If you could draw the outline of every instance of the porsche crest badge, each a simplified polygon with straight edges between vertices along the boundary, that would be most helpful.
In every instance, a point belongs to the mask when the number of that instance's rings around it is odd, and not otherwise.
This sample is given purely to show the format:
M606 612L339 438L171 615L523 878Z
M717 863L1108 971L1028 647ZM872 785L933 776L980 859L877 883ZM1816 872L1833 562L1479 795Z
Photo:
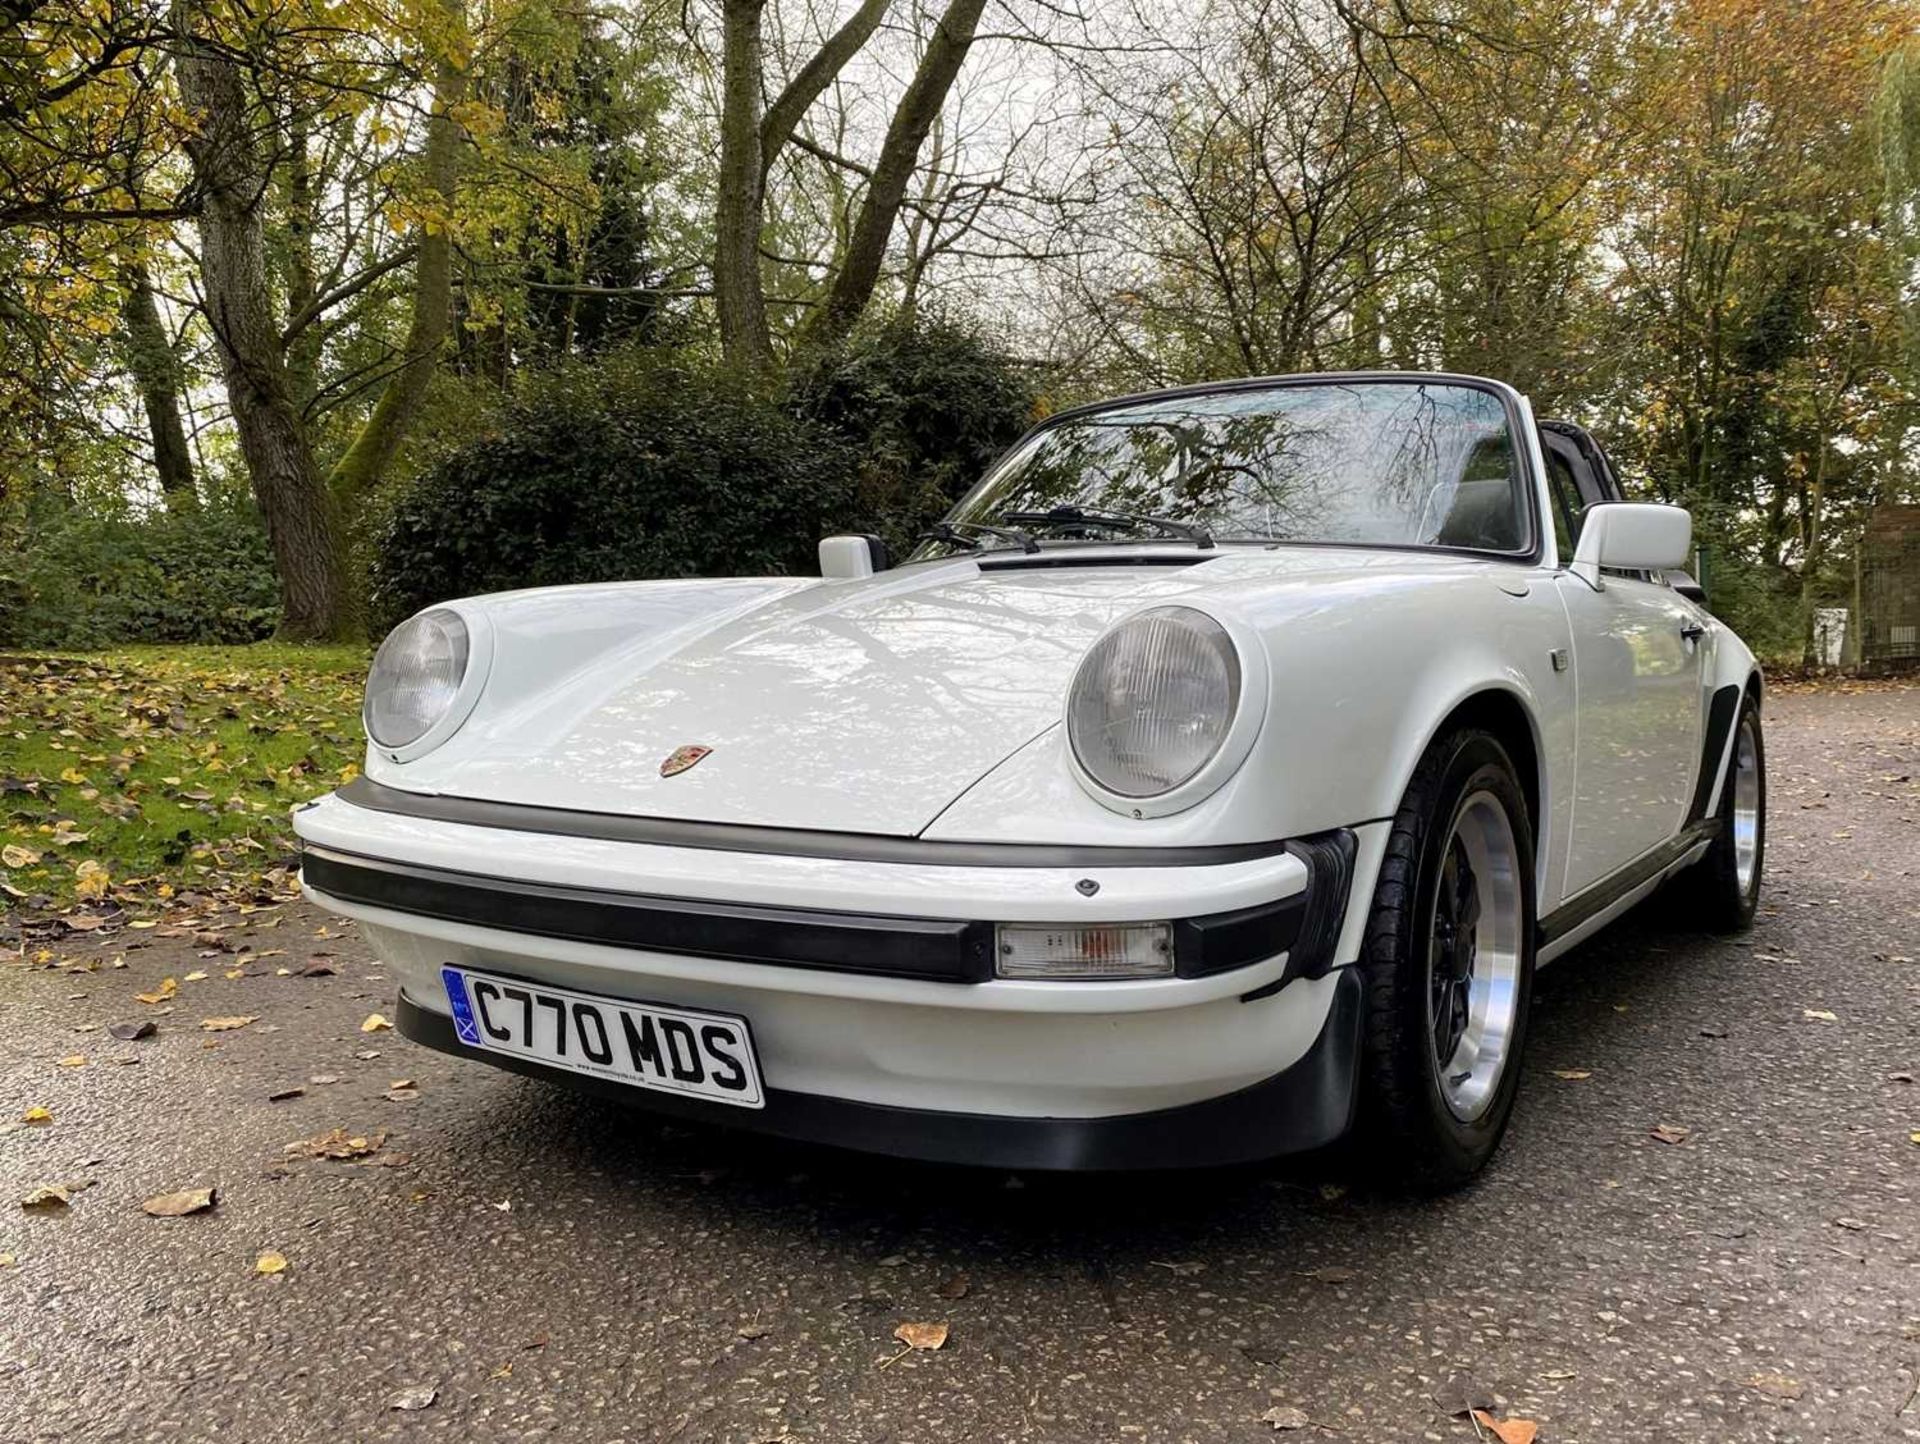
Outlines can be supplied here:
M708 756L713 749L705 745L694 744L677 747L660 765L660 776L671 777L688 770Z

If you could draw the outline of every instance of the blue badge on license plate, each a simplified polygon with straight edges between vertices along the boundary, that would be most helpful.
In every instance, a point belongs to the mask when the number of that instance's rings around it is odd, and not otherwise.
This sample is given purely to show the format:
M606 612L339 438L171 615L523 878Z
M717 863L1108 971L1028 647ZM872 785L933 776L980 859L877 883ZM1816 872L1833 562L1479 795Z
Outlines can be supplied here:
M457 969L449 966L442 969L443 982L449 1002L457 1037L464 1043L474 1046L481 1046L480 1033L472 1013L463 977Z

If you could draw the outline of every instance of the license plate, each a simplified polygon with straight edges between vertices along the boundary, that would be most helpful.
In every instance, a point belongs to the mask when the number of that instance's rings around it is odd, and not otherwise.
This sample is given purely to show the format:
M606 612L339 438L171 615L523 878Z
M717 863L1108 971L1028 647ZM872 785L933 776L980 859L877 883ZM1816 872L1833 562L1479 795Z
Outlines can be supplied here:
M734 1016L616 1000L445 965L441 971L458 1039L469 1046L537 1061L550 1067L593 1075L648 1089L700 1097L724 1104L757 1109L766 1106L747 1020Z

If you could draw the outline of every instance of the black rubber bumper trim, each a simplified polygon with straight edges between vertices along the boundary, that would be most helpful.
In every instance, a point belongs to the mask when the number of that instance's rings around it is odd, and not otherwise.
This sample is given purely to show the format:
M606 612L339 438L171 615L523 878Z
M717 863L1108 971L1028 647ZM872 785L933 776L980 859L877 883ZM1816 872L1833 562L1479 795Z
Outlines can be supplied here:
M1741 687L1730 684L1717 689L1711 701L1705 728L1701 764L1695 790L1686 819L1688 826L1706 817L1714 785L1741 696Z
M302 856L302 879L315 890L341 900L416 915L539 936L700 957L963 984L981 983L994 977L995 921L904 917L649 896L491 877L353 856L310 845ZM1291 948L1314 895L1316 879L1310 862L1307 889L1245 909L1178 920L1174 925L1175 976L1200 978L1261 962Z
M701 849L889 863L1062 868L1211 866L1275 856L1289 850L1285 841L1174 847L962 842L885 835L691 821L579 811L404 791L360 776L338 789L333 796L351 805L390 814L524 832Z
M403 1035L440 1051L608 1097L646 1110L691 1121L736 1127L786 1138L926 1161L1028 1171L1133 1170L1199 1167L1250 1162L1324 1146L1343 1135L1352 1124L1361 1038L1361 987L1356 969L1339 969L1330 1011L1316 1042L1291 1067L1261 1082L1215 1099L1150 1113L1090 1119L1009 1117L902 1108L769 1088L765 1108L753 1111L642 1089L464 1046L458 1042L448 1016L421 1008L403 993L395 1020Z

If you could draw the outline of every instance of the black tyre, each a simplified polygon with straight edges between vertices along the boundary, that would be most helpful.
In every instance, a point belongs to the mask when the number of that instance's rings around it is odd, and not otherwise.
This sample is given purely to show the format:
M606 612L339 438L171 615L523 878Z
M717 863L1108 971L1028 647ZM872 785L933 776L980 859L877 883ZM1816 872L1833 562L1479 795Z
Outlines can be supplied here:
M1717 834L1698 864L1687 870L1676 900L1684 902L1684 915L1717 932L1741 932L1752 926L1760 894L1765 850L1766 806L1765 751L1759 708L1751 693L1743 697L1736 721L1727 775L1722 787Z
M1465 728L1438 738L1417 767L1392 826L1362 952L1366 1007L1359 1141L1383 1172L1398 1184L1424 1191L1450 1190L1472 1178L1492 1155L1508 1123L1518 1083L1532 986L1535 934L1533 841L1524 795L1506 749L1488 732Z

